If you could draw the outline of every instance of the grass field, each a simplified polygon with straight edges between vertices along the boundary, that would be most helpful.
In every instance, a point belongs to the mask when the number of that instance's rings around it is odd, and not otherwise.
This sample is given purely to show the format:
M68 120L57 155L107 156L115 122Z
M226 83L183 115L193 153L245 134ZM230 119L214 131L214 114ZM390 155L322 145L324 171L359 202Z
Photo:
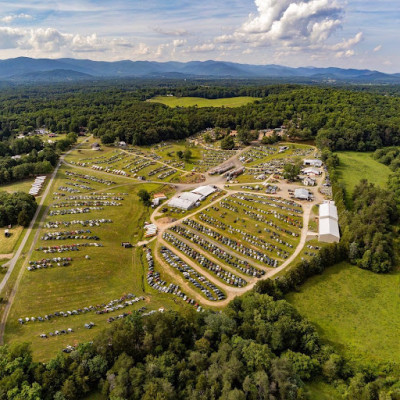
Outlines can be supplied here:
M332 386L326 383L319 381L307 383L305 387L307 392L308 398L310 400L339 400L344 398L341 393Z
M20 191L28 193L31 188L33 181L34 183L34 178L29 179L18 182L11 183L6 185L0 185L0 191L5 191L9 193L14 193Z
M8 230L11 234L10 238L6 238L4 234L5 228L0 228L0 256L3 254L8 254L13 252L15 246L18 241L20 236L23 231L23 227L19 226L15 226L11 229Z
M137 191L144 188L151 192L165 190L164 186L155 184L136 184L127 179L97 173L88 169L86 173L93 176L114 180L118 183L114 187L91 181L83 182L99 193L125 193L122 207L104 207L104 210L93 210L90 214L47 216L46 221L68 221L76 219L107 218L113 219L113 223L91 228L92 233L98 235L104 247L86 247L77 252L68 252L61 255L73 258L72 264L65 268L56 267L32 272L25 271L7 322L5 339L6 343L20 341L32 342L35 358L39 360L47 360L52 357L61 349L67 345L90 340L108 325L106 321L108 316L93 313L58 319L41 323L35 322L21 326L16 320L21 317L43 315L60 311L65 311L108 302L130 292L138 296L145 295L147 299L129 307L124 311L130 311L145 306L149 309L157 309L161 306L168 308L176 308L181 306L167 295L156 293L149 293L144 283L145 270L137 250L121 249L121 241L129 240L134 244L143 238L143 222L149 219L149 214L152 210L147 208L138 200ZM71 181L66 179L65 171L74 169L65 166L60 169L52 191L57 192L59 187ZM40 334L68 328L75 330L72 334L54 337L45 340L38 338ZM35 250L29 260L36 260L58 256L58 254L45 254ZM39 240L35 247L61 244L53 241L44 242ZM97 325L91 330L84 329L84 324L91 321ZM54 201L50 194L45 202L46 206ZM70 228L62 228L57 230L66 230L81 229L78 225ZM70 244L76 241L69 239L61 243ZM80 195L89 194L82 189ZM75 169L76 172L83 172L83 169ZM40 235L49 230L44 228ZM122 311L117 311L112 314L118 315ZM63 200L56 199L55 203ZM86 259L87 254L91 259Z
M355 186L358 184L361 179L368 179L368 181L383 187L386 185L389 175L393 172L386 166L373 159L372 153L348 152L339 152L338 155L340 160L340 164L337 170L339 174L339 180L344 183L347 193L351 195Z
M260 99L253 97L240 97L217 99L206 99L195 97L177 97L157 96L149 100L150 101L164 104L170 107L189 107L193 106L204 107L239 107Z
M399 363L400 351L400 342L397 337L400 329L400 272L386 275L379 275L358 268L345 263L341 263L310 279L303 285L298 293L289 294L286 299L295 306L303 316L307 317L312 323L316 325L322 339L332 344L345 356L352 361L363 363L375 362L375 364L392 362Z

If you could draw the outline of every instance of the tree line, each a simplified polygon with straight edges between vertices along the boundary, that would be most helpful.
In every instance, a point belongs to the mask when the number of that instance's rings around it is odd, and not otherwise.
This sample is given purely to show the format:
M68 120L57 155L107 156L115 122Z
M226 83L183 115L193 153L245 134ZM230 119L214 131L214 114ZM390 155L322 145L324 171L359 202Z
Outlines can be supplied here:
M393 95L389 96L362 91L295 85L234 86L224 87L188 84L188 85L143 87L133 84L126 86L108 82L97 87L89 86L72 87L63 93L58 86L28 90L29 95L18 90L14 92L3 90L0 94L0 138L7 138L19 132L27 132L43 125L57 133L79 132L82 127L86 128L104 143L112 143L117 139L139 145L146 145L169 139L181 139L207 128L237 129L254 130L275 128L285 124L291 137L305 140L315 139L320 148L327 147L333 150L351 150L362 151L373 150L385 146L398 145L400 141L400 97ZM244 95L260 96L259 101L237 108L170 108L164 105L143 101L152 96L172 92L178 95L196 95L209 98Z
M136 313L118 322L100 334L90 343L82 344L69 354L60 353L46 364L33 361L29 345L25 344L6 345L0 348L0 399L41 399L70 400L83 398L93 391L99 391L108 399L157 400L213 400L266 400L307 399L304 382L320 379L335 383L354 400L382 398L395 400L400 394L394 378L378 376L368 371L353 370L331 346L322 344L314 327L306 320L285 300L276 300L265 294L251 292L233 300L224 311L197 313L187 310L179 312L171 311L145 317Z
M41 174L46 174L51 173L58 161L60 154L77 141L77 134L71 133L64 138L54 143L44 143L40 137L36 136L19 139L9 138L0 143L0 184L5 184L21 180L33 176ZM19 154L20 158L14 158L12 157Z
M336 168L339 164L339 157L326 149L323 153L323 159L327 164L332 185L335 203L338 209L340 226L342 235L341 243L346 249L348 260L359 267L378 273L386 273L391 271L397 266L396 247L397 226L399 222L398 206L400 202L400 197L394 190L381 188L363 179L356 185L350 198L347 198L345 189L339 181ZM389 178L389 184L393 183L393 178Z
M35 213L37 208L37 204L35 198L27 193L19 192L11 194L4 192L0 192L0 227L18 224L24 226L28 226Z

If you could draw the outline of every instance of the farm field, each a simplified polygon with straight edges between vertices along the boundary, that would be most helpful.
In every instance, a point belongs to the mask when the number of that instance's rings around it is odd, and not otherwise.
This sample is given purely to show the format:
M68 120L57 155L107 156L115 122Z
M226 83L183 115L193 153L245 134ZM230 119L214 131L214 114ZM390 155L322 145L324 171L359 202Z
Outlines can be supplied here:
M351 195L355 186L358 184L361 179L366 179L370 182L380 186L385 187L389 177L392 172L389 167L373 159L372 153L346 152L337 152L340 162L337 168L339 175L339 179L345 186L346 191Z
M195 97L177 97L161 96L157 96L149 100L150 101L164 104L170 107L190 107L194 106L201 107L239 107L255 101L260 99L259 98L242 96L244 97L225 98L219 99L207 99Z
M345 263L342 263L326 270L323 274L310 278L297 293L292 293L287 296L287 300L295 306L303 316L307 317L317 328L323 340L334 345L347 358L351 361L363 364L373 363L377 365L390 362L398 364L400 353L400 344L398 340L398 334L400 327L400 304L398 300L400 292L400 272L384 275L379 275L358 268Z

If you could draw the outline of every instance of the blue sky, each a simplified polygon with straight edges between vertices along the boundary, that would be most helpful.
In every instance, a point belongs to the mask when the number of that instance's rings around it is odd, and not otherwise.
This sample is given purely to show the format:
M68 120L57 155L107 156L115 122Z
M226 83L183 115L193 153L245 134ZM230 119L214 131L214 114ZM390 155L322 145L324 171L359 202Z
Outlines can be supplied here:
M232 0L228 2L220 0L191 1L187 0L112 0L90 0L48 1L44 0L0 1L0 59L21 56L54 58L63 57L86 58L111 61L125 59L138 60L181 61L214 59L257 64L280 64L292 66L332 66L375 69L388 72L400 72L400 59L398 39L400 31L400 2L384 0Z

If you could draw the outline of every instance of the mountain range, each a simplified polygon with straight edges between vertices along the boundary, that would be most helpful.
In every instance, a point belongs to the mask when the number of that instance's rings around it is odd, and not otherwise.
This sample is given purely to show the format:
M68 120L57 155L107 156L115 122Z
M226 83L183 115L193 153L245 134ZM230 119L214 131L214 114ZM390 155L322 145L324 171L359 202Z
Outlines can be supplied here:
M207 61L175 62L131 61L127 60L123 61L109 62L67 58L55 59L36 59L24 57L0 60L0 81L21 82L56 82L89 80L111 78L160 78L164 77L175 78L266 78L294 80L304 79L319 81L345 81L357 83L400 83L400 74L389 74L371 70L345 69L332 67L326 68L307 67L295 68L277 65L253 65L211 60Z

